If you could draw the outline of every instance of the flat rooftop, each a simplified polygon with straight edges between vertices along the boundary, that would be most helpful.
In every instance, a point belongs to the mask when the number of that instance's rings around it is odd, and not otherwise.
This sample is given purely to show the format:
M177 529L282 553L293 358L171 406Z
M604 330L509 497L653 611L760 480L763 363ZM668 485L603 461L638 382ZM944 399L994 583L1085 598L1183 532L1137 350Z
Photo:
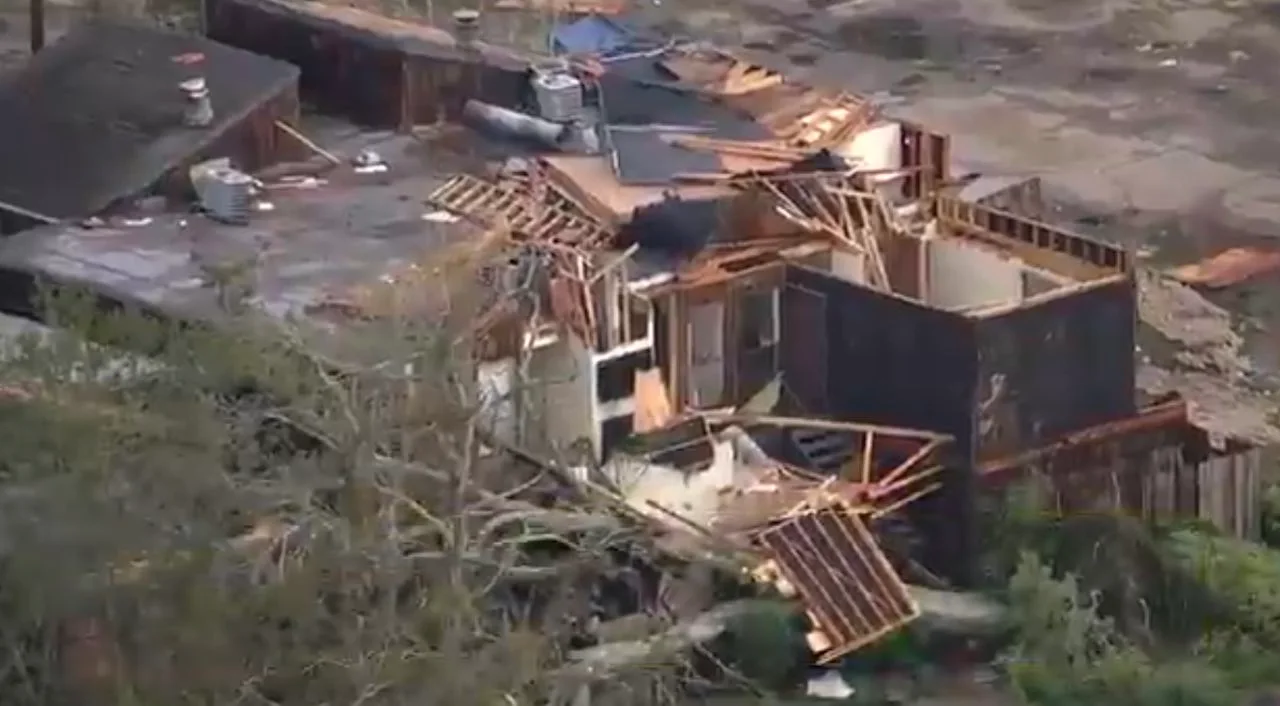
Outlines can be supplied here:
M436 146L466 137L448 136L436 141L388 133L367 133L338 122L326 121L308 128L326 150L346 158L368 149L377 153L387 165L385 171L365 174L345 163L316 175L266 179L249 226L226 225L188 209L176 210L150 202L103 217L101 225L52 225L25 231L0 243L0 275L10 296L3 308L34 314L12 298L31 295L33 279L86 287L108 300L153 310L181 320L214 321L225 312L215 275L238 269L251 273L243 304L278 321L299 317L330 330L335 328L332 303L351 299L353 291L386 283L430 258L442 246L477 238L481 231L465 221L436 213L423 203L424 197L469 161L455 151Z

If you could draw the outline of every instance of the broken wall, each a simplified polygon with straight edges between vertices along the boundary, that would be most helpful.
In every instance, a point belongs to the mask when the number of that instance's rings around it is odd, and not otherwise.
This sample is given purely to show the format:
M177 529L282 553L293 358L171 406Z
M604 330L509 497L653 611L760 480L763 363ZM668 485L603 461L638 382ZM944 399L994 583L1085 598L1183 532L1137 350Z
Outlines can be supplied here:
M971 556L976 545L973 462L974 408L978 363L972 321L966 317L854 284L807 267L787 266L782 318L782 371L787 388L812 414L831 416L841 420L936 431L956 438L940 478L944 487L921 505L920 524L926 536L925 564L963 585L973 581Z
M528 353L529 405L529 443L541 439L563 450L585 437L598 447L598 434L591 406L595 383L589 350L574 336L561 336L553 343L535 348Z
M788 266L787 274L782 336L785 350L783 368L788 380L808 381L799 393L810 393L806 404L813 413L827 413L844 420L930 430L953 435L967 452L977 366L971 322L966 317L862 286L804 267ZM821 358L811 351L824 348ZM825 380L814 378L825 370ZM827 391L824 399L813 393Z
M901 125L895 122L886 122L859 132L848 142L834 150L837 155L858 165L859 169L869 171L886 171L899 169L902 165L903 156L901 139L902 131ZM893 175L880 175L881 179L892 178Z
M394 126L399 123L403 75L401 54L386 44L378 45L351 31L345 31L335 23L325 27L305 23L296 12L288 11L274 4L234 0L211 0L205 4L206 34L216 41L294 64L301 69L300 89L302 98L324 112L341 115L361 124L380 127Z
M1136 414L1135 385L1136 285L1130 276L1118 276L1085 288L974 321L972 334L978 361L978 458L989 459L1014 454L1045 445L1064 434Z

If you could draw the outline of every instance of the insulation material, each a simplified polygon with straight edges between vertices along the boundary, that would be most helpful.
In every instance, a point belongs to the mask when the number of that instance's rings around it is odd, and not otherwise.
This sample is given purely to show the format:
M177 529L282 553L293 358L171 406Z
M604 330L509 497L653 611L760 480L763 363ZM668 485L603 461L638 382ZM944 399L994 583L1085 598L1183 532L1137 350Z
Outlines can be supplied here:
M1054 276L1047 272L1027 269L1022 273L1023 283L1023 296L1029 298L1051 292L1071 282Z
M895 122L888 122L869 128L858 133L834 150L835 154L863 170L874 171L896 170L902 168L901 125Z
M549 443L564 448L589 435L593 426L591 402L594 398L593 383L589 352L579 340L571 336L562 336L555 344L535 349L530 353L528 374L529 384L524 392L529 396L532 409L553 411L553 413L532 415L527 424L531 428L532 436L540 436ZM535 438L525 442L535 442L540 440Z
M483 428L500 440L509 443L517 443L515 401L512 395L517 371L515 359L506 358L499 360L479 363L477 373L481 410L478 420Z
M665 509L700 524L709 525L713 523L720 509L722 493L733 485L736 464L733 446L729 441L713 443L713 461L706 469L693 472L677 467L648 462L635 458L615 456L601 468L601 472L618 487L628 504L638 511L665 522L672 519Z
M831 265L830 270L836 276L847 281L859 284L865 283L866 277L866 269L865 255L860 253L841 249L833 249L830 254Z
M1023 268L1020 262L995 251L977 246L969 242L953 238L938 238L928 241L928 303L939 308L955 311L971 310L1021 301L1023 296Z

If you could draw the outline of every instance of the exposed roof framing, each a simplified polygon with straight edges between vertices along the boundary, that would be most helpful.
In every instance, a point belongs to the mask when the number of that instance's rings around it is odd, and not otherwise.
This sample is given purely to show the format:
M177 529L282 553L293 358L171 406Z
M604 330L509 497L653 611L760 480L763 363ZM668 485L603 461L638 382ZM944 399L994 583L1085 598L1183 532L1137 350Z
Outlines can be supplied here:
M761 533L757 540L773 558L752 572L757 580L774 584L783 595L798 594L815 629L806 637L820 664L830 663L906 625L920 615L919 608L858 514L848 506L836 505L794 517Z
M939 477L944 469L941 458L952 438L936 433L828 420L708 412L701 413L704 418L717 423L805 428L847 433L852 436L858 452L838 475L813 483L808 494L786 514L791 515L837 504L850 504L875 519L897 512L911 503L941 488Z
M887 269L881 249L881 237L891 237L905 230L880 192L857 189L853 174L825 172L803 174L759 175L750 180L739 181L740 185L752 184L776 200L783 214L806 229L827 234L837 241L864 254L867 260L869 285L886 290L890 288Z
M433 192L427 199L428 203L481 223L485 227L506 227L515 235L530 241L543 241L577 247L591 247L605 242L612 236L612 232L564 207L548 203L532 194L512 187L500 185L466 174L458 174Z

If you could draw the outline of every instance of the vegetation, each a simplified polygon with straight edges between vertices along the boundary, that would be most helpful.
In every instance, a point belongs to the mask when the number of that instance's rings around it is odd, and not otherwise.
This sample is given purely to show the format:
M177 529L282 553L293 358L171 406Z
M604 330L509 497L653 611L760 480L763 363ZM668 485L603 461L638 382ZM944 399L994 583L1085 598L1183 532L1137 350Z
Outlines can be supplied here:
M388 326L414 358L340 371L304 350L301 328L282 330L245 321L242 336L173 330L131 315L97 317L80 298L64 296L50 302L66 332L24 341L0 369L0 437L6 439L0 474L0 695L4 704L531 704L569 700L593 676L571 668L566 654L591 618L584 588L618 568L614 547L642 546L642 538L583 509L524 503L508 491L544 484L537 471L484 457L474 422L479 395L458 371L468 355L448 323L433 331ZM149 361L83 343L84 332L138 343L152 354ZM666 680L671 671L649 663L632 676L643 681Z

